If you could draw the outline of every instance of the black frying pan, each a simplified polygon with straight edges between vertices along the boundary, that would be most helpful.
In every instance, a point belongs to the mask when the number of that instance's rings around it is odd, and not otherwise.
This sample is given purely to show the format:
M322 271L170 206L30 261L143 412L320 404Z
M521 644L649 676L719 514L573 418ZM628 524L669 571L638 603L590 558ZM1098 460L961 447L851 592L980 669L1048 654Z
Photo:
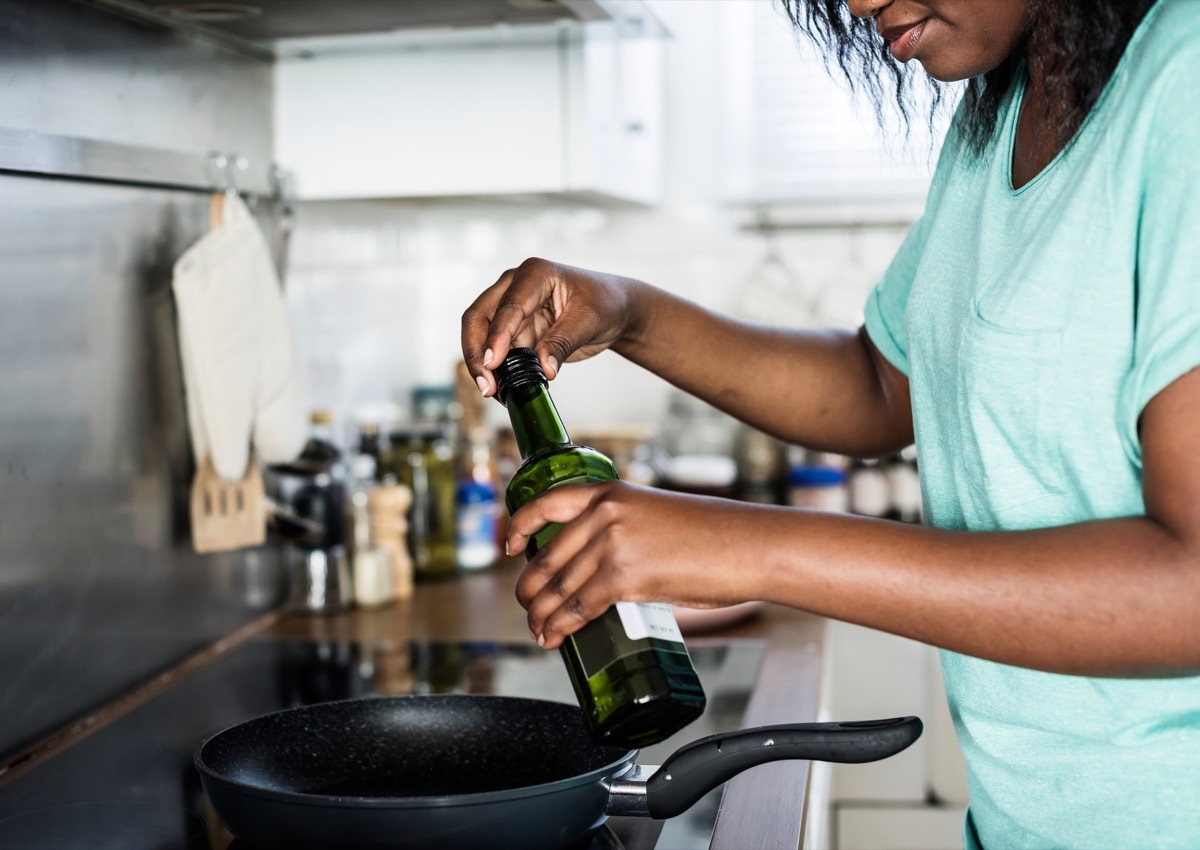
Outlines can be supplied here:
M634 764L636 751L598 745L588 738L578 706L532 699L487 696L447 695L370 698L321 703L272 713L229 728L199 744L194 761L215 812L234 835L258 848L480 848L522 850L569 847L586 839L612 814L667 818L685 811L711 789L749 767L782 758L856 763L877 760L902 751L920 736L923 724L915 717L856 723L815 723L763 727L703 738L676 751L659 769Z

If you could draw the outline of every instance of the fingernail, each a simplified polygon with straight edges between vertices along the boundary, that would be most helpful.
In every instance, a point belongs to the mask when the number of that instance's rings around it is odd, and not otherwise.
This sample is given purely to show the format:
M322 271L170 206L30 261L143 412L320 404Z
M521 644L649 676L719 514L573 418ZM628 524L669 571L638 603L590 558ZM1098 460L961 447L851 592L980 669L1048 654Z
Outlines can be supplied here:
M482 394L486 395L489 388L489 385L486 379L482 376L477 376L475 381L481 393Z
M493 352L490 348L484 351L484 365L490 367L493 356Z
M504 547L505 555L507 556L511 556L511 553L509 545L506 539Z
M539 646L544 648L545 640L544 635L538 635L536 639Z
M559 369L559 362L555 357L551 356L546 359L548 364L556 375Z

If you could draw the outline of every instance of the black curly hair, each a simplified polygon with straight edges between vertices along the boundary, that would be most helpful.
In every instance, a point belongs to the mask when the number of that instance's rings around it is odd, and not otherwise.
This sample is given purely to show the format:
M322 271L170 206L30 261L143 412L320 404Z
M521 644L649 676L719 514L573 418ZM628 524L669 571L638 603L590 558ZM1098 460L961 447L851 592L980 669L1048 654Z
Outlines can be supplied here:
M972 152L982 156L995 132L1000 106L1015 80L1022 60L1038 71L1056 122L1051 130L1058 145L1065 145L1080 127L1116 67L1135 29L1157 0L1030 0L1030 22L1024 48L990 71L967 82L962 97L962 130ZM883 40L876 34L874 20L853 18L845 0L778 0L795 28L809 37L829 60L834 58L853 89L868 94L880 119L890 98L906 123L912 121L910 95L917 83L915 72L895 60ZM921 74L931 89L933 112L946 104L949 88Z

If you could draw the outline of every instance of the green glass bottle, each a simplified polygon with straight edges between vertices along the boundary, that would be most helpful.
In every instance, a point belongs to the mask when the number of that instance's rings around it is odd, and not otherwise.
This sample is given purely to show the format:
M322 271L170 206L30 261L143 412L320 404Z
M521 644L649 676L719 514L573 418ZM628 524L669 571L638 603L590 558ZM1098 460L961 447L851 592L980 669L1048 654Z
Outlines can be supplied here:
M669 605L619 602L566 640L560 649L592 737L601 743L629 747L647 746L665 739L701 715L705 707L705 696ZM506 405L523 461L506 488L506 502L510 515L547 489L564 484L595 483L617 479L616 467L608 458L593 449L572 443L564 428L549 393L548 383L532 348L514 348L495 371L499 400ZM560 525L551 523L534 535L525 554L530 558L555 535Z

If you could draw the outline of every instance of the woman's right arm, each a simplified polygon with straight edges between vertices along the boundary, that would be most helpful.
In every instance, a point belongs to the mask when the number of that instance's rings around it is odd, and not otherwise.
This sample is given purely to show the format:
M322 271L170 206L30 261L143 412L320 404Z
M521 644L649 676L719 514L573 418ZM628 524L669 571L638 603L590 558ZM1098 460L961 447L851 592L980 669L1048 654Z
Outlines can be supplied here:
M463 317L462 343L465 362L486 396L496 391L491 371L514 344L535 347L549 378L555 377L561 362L582 360L608 348L740 420L790 443L851 455L870 456L897 450L913 441L907 378L879 353L863 331L793 329L763 325L716 313L644 282L593 272L532 258L506 273L468 308Z

